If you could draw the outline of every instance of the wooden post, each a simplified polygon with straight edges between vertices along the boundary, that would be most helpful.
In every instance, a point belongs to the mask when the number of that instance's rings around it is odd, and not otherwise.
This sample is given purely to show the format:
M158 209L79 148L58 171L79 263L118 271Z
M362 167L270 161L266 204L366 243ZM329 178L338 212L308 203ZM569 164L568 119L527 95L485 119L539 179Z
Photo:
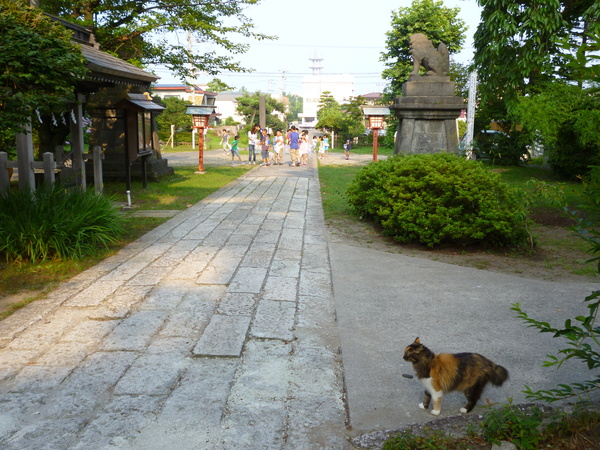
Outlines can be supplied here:
M84 191L86 187L86 181L85 164L83 159L84 147L83 124L83 110L82 105L85 101L85 96L80 94L78 96L79 103L74 108L77 123L70 122L70 123L73 169L74 167L76 174L76 184Z
M31 121L25 125L26 131L23 133L19 133L16 138L17 156L19 184L19 188L23 190L28 189L35 190L35 175L33 165L33 146L31 128Z
M93 160L94 182L95 188L95 192L99 195L103 193L103 181L102 162L103 156L102 151L100 146L93 146L93 154L92 156Z
M203 168L203 164L204 156L203 154L204 150L204 128L200 127L199 129L198 127L198 147L199 157L198 170L195 174L204 174L205 172Z
M264 129L266 128L266 99L265 95L260 95L259 98L259 123L261 128Z
M377 163L378 157L378 133L379 129L374 127L373 132L373 161Z
M54 155L50 152L45 152L43 155L44 180L45 186L51 187L55 182L55 172L56 164L54 160Z
M8 176L8 154L5 152L0 152L0 196L4 196L8 191L10 187L10 180Z

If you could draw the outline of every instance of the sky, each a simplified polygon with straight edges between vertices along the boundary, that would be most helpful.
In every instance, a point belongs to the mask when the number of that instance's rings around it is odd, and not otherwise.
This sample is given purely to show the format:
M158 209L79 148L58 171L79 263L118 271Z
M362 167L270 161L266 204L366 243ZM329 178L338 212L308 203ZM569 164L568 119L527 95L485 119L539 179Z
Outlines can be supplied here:
M321 73L325 75L352 74L357 95L383 91L386 82L380 78L385 65L378 60L385 49L386 34L391 28L392 11L411 6L413 0L371 0L372 2L354 2L347 0L306 0L295 2L287 0L262 0L259 4L248 7L245 13L255 24L256 32L278 36L276 41L250 41L250 49L247 53L234 55L242 67L255 69L253 73L222 73L215 76L238 90L243 87L252 92L257 91L275 93L282 91L293 94L302 95L302 78L313 73L311 58L320 58ZM473 35L480 20L480 10L476 0L443 0L444 7L458 7L461 11L459 16L468 26L464 50L452 58L461 63L469 63L473 58ZM158 84L182 83L163 67L150 67L160 78ZM218 47L194 42L194 51L219 51ZM215 77L201 74L196 81L203 85ZM187 36L179 35L179 41L187 46Z

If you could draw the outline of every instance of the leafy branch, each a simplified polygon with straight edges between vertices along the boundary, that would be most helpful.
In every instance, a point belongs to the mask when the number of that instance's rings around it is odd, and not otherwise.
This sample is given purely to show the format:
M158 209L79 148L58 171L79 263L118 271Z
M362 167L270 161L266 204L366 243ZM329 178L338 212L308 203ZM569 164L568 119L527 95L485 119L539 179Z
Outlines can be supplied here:
M517 317L527 323L529 327L536 328L542 333L552 333L554 338L564 338L567 342L567 347L558 351L558 356L547 355L548 360L544 362L543 367L560 366L568 360L574 358L584 362L590 371L600 368L600 326L597 321L600 308L600 290L591 293L585 300L588 310L587 315L581 315L565 320L563 328L552 327L549 323L532 318L520 308L520 303L513 304L512 310L517 312ZM595 227L600 220L600 165L591 169L591 180L582 180L587 185L584 193L587 201L583 208L585 214L583 218L578 212L565 209L566 213L572 218L576 220L576 224L573 228L576 234L590 244L588 252L593 254L600 253L600 233ZM552 402L600 390L600 373L594 373L590 380L565 384L560 384L555 389L534 391L527 385L524 391L528 398ZM587 261L592 262L598 261L598 269L600 273L600 255Z

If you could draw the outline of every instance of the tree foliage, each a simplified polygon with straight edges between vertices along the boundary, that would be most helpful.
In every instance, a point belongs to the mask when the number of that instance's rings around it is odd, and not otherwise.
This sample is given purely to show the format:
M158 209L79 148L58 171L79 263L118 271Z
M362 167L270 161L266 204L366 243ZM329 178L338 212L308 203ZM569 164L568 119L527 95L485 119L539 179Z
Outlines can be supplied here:
M211 92L217 93L221 92L230 91L234 90L234 88L230 86L219 78L214 78L214 79L207 83L207 90Z
M314 128L340 132L343 128L343 115L340 103L334 98L330 91L324 91L321 95L317 112L317 122Z
M250 125L258 123L259 113L259 108L260 96L265 94L260 94L258 91L253 94L246 94L243 96L237 98L237 104L236 111L243 117L246 124ZM281 121L275 112L285 113L285 105L281 102L275 99L269 95L265 95L265 102L266 124L267 127L275 130L286 130L287 128L286 124Z
M174 124L176 132L183 131L191 131L192 121L191 115L186 114L187 109L186 106L188 102L176 97L170 97L162 100L161 102L165 108L156 118L157 128L161 139L166 139L170 134L170 126Z
M482 8L481 21L474 36L475 54L474 62L478 69L479 85L483 104L501 103L495 107L495 115L510 113L515 105L519 94L526 94L529 87L551 80L559 76L571 79L566 61L567 53L564 44L568 44L568 50L575 52L586 42L584 33L597 26L600 15L600 8L595 0L478 0Z
M259 0L101 0L45 0L41 2L44 11L92 28L102 49L132 63L145 64L163 64L183 80L191 76L196 68L214 75L223 70L238 72L246 70L239 66L232 55L243 53L248 49L248 39L270 39L271 37L254 32L254 24L244 14L244 9L259 2ZM211 50L201 54L191 54L189 46L169 39L171 33L187 33L193 41L212 44L225 51L226 56ZM231 36L238 36L244 43L236 43Z
M476 122L486 127L493 119L507 132L523 128L523 133L532 143L534 139L542 142L554 170L562 176L570 177L587 174L589 164L597 164L600 157L597 122L599 115L599 104L588 85L597 81L600 70L597 53L600 34L600 3L594 0L478 0L482 8L482 20L475 34L475 64L478 69L479 87L479 104Z
M70 33L63 27L42 14L39 10L24 7L10 0L0 0L0 131L0 148L5 149L14 146L14 138L17 133L22 131L36 109L41 113L61 112L70 109L69 103L75 101L74 87L87 73L80 49L70 41Z
M565 178L573 178L587 175L590 165L600 165L600 131L598 127L600 120L600 97L592 94L591 89L583 89L575 85L560 81L539 85L532 94L521 98L515 110L515 114L519 122L527 129L537 131L538 139L545 147L549 163L557 174Z
M317 121L316 128L331 131L340 134L344 134L352 137L360 135L364 133L365 129L363 122L363 115L361 107L364 102L363 97L352 97L343 104L341 104L333 97L329 91L324 91L320 98L319 108L317 112Z
M288 123L294 122L299 120L299 115L303 110L303 97L298 95L292 94L287 94L286 92L285 96L289 99L289 110L286 119Z
M442 0L413 0L412 5L392 12L391 30L386 33L386 52L382 52L380 60L385 63L386 69L382 72L382 77L390 82L388 89L390 95L394 97L401 94L402 85L407 79L412 69L412 59L409 48L409 36L416 33L423 33L431 40L436 49L442 41L447 47L451 55L460 51L464 42L467 28L463 20L457 17L461 9L444 7Z

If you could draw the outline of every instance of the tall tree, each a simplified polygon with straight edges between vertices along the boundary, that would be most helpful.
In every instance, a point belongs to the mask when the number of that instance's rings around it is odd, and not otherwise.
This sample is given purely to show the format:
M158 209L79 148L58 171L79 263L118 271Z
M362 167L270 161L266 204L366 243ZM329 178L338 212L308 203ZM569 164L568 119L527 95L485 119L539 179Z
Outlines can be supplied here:
M382 77L388 80L390 84L386 90L389 97L393 98L401 94L403 84L407 79L412 69L412 59L409 48L409 36L416 33L423 33L430 39L436 48L442 41L447 47L451 55L461 50L465 39L466 26L463 20L458 17L460 8L450 8L443 6L442 0L413 0L412 5L392 12L391 30L386 33L386 52L382 52L380 60L385 63L386 69L382 72Z
M159 133L161 138L165 139L170 135L171 125L175 125L175 131L191 131L192 121L191 115L188 115L186 105L189 103L177 97L169 97L162 100L161 102L165 108L163 112L157 116L156 121Z
M256 92L253 94L246 94L243 96L237 98L237 104L236 111L245 118L245 123L250 126L258 122L259 111L260 93ZM274 112L285 113L285 105L281 102L268 95L265 95L266 122L266 126L275 130L286 130L286 124L280 120L276 113Z
M329 91L324 91L321 96L317 116L318 121L315 127L318 129L322 129L352 136L357 136L363 134L365 130L361 107L364 102L363 97L350 98L342 105L333 97Z
M578 48L586 44L586 34L590 27L597 27L600 20L600 4L595 0L478 0L482 8L481 21L474 36L475 54L474 62L477 67L482 103L493 107L493 115L497 117L507 116L516 105L518 96L527 93L532 86L549 81L558 76L569 76L565 58L568 51L577 52ZM565 50L565 43L571 47Z
M300 120L299 119L299 115L303 110L303 97L298 95L292 94L285 94L283 95L289 99L289 111L286 117L288 123Z
M214 78L214 79L207 83L207 90L211 92L217 93L220 92L231 91L235 89L220 79L218 78Z
M223 70L238 72L248 70L239 66L231 55L247 52L249 39L270 39L271 37L253 31L255 25L244 14L244 8L256 4L261 0L77 0L40 0L44 11L86 26L91 26L102 49L132 63L145 64L164 64L183 80L189 78L195 72L196 68L214 75ZM214 45L228 52L227 56L219 55L214 51L198 54L192 54L188 41L195 41ZM180 33L184 43L173 42L169 38L172 33ZM232 36L240 36L246 43L236 43ZM16 0L25 3L29 0Z
M330 91L324 91L321 95L317 113L317 122L315 126L318 129L331 130L337 133L341 132L344 128L344 115L342 111L341 106L337 100L332 96Z
M81 51L70 41L70 33L62 26L43 15L40 11L23 6L10 0L0 0L0 150L7 150L14 146L14 137L18 132L22 131L36 109L42 114L69 110L69 102L75 102L74 87L87 73Z
M345 116L345 133L352 137L363 135L365 131L364 118L364 114L361 107L365 104L365 99L360 96L356 97L352 97L341 106Z

